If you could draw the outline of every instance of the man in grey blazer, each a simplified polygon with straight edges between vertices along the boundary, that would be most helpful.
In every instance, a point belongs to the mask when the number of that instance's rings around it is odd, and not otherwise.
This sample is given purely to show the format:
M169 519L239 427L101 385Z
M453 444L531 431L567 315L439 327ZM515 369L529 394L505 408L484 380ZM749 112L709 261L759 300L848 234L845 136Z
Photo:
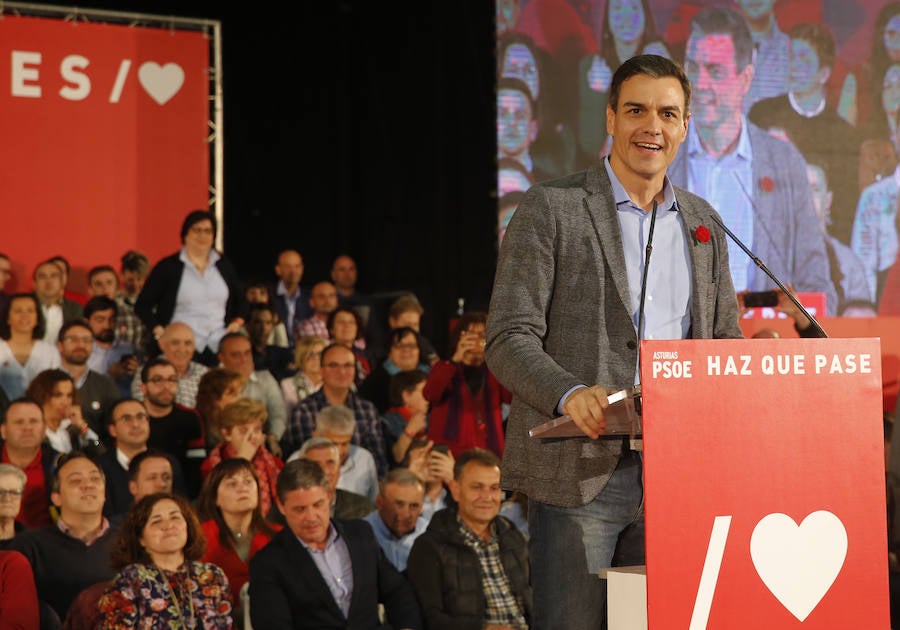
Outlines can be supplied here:
M518 207L502 243L488 320L486 353L490 370L514 393L502 463L503 488L523 492L529 497L530 554L534 589L534 628L601 628L605 622L605 584L597 576L602 567L644 563L642 463L640 455L621 440L596 440L605 426L606 393L635 385L639 338L740 338L737 301L729 271L726 236L716 224L717 212L701 198L670 185L665 173L687 134L692 88L680 67L662 56L642 55L626 61L613 76L606 115L613 142L610 156L586 171L531 187ZM528 438L528 430L562 413L570 415L586 437L542 441ZM639 336L637 326L646 240L655 215L653 258L649 266L645 315Z
M824 230L814 210L802 154L790 143L773 137L747 120L741 109L744 94L749 90L754 76L753 40L744 18L736 11L727 7L708 7L694 16L686 49L684 67L694 90L693 119L685 145L667 172L671 181L705 198L718 209L727 225L781 281L799 292L821 292L825 294L828 315L836 315L837 294L830 277ZM732 277L737 291L774 289L776 284L735 244L729 243Z

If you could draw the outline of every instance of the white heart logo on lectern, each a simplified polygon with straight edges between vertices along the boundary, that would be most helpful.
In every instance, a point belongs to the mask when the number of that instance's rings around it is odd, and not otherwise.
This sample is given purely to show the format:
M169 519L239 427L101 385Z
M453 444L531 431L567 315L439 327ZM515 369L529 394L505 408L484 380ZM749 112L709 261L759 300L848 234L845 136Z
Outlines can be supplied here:
M164 105L168 101L180 90L184 82L185 76L183 69L177 64L169 63L163 66L153 62L146 62L139 67L138 76L140 83L148 94L160 105Z
M830 588L842 568L846 555L848 543L846 531L840 519L829 511L817 511L808 515L799 526L787 515L780 513L769 514L758 522L751 537L750 546L751 558L758 574L768 589L801 623L818 604Z

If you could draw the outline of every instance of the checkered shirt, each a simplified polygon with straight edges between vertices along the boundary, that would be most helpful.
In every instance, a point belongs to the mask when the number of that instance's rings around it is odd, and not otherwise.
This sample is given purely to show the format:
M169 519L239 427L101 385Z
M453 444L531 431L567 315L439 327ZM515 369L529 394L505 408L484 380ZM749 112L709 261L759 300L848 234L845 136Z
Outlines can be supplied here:
M457 517L460 532L466 545L476 553L481 569L482 585L486 600L484 624L506 626L523 630L528 628L522 608L512 593L509 581L502 564L499 544L493 522L490 527L490 539L486 541L469 528L461 519Z
M353 411L358 426L353 438L353 443L363 447L370 451L374 457L379 479L387 472L386 448L382 432L382 424L376 408L373 404L351 391L344 404ZM321 389L299 402L287 424L281 439L281 445L284 456L288 457L302 446L303 442L314 435L316 413L329 404L323 391Z

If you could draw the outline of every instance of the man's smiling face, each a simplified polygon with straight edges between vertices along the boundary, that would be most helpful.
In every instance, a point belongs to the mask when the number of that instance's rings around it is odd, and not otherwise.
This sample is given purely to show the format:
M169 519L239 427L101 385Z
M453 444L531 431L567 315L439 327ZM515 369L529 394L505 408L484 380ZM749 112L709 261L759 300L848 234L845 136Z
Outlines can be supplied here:
M676 155L679 147L686 137L688 116L685 111L685 97L680 81L673 77L655 78L639 74L622 81L616 112L610 105L607 109L607 128L613 136L613 145L610 158L613 167L620 178L637 176L644 179L650 179L663 174Z

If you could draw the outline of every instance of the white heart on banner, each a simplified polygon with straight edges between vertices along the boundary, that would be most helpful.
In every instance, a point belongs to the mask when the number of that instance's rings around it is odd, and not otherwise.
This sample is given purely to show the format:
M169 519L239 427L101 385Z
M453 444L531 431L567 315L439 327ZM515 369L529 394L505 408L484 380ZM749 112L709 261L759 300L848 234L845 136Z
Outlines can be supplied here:
M752 561L761 580L772 593L801 623L819 603L828 591L843 567L848 545L846 530L838 517L830 512L822 510L811 513L798 526L793 519L782 513L769 514L758 522L751 536L750 547Z
M140 83L148 94L160 105L164 105L180 90L184 82L185 76L183 69L177 64L171 63L161 66L154 62L145 62L139 67L138 76Z

